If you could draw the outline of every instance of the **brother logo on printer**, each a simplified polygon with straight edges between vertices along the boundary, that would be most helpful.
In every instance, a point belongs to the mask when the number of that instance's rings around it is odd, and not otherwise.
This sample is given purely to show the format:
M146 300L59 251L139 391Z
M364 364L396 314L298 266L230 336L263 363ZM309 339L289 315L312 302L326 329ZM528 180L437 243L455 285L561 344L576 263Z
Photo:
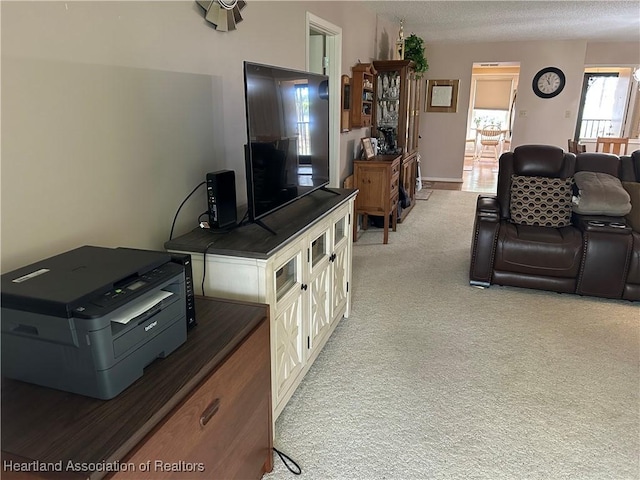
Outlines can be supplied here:
M145 327L145 331L148 331L158 325L156 320Z

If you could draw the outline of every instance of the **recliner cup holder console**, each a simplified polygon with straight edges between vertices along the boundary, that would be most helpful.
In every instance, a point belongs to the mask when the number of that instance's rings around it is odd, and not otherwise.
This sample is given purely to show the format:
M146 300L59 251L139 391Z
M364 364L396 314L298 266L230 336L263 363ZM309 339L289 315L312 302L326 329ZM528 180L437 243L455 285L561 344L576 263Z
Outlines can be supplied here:
M601 221L591 220L587 223L591 226L598 227L602 227L607 226L615 228L627 228L627 226L625 223L617 222L607 222Z
M624 222L600 220L589 220L585 222L585 223L589 231L593 228L597 229L598 228L611 228L621 230L631 230L629 226Z

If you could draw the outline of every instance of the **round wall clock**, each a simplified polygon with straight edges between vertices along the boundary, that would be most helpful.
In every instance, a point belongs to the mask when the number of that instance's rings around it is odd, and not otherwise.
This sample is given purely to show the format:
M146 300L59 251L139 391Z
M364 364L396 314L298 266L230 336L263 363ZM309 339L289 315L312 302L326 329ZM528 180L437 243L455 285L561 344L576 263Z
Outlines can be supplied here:
M552 98L558 95L564 89L566 81L564 73L559 68L553 67L547 67L540 70L533 78L532 85L533 90L536 95L542 98Z

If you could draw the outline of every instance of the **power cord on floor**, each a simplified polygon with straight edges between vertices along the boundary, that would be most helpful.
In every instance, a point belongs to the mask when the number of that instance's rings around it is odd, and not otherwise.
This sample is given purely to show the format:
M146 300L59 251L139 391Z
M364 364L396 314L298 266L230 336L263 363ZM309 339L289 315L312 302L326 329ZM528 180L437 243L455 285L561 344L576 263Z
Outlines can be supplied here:
M277 449L274 446L273 449L278 455L282 461L289 471L296 475L300 475L302 472L300 466L292 459L287 455ZM298 470L294 470L288 462L289 462Z

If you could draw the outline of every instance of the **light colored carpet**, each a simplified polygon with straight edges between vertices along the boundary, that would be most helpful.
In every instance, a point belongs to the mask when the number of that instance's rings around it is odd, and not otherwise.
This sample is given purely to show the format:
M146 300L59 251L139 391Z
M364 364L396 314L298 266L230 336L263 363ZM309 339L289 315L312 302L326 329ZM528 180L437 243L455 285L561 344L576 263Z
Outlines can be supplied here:
M468 287L469 256L475 193L435 190L428 202L418 202L406 220L389 237L389 244L382 245L382 229L369 228L354 245L352 314L343 319L276 423L275 446L297 460L303 470L301 479L344 479L633 480L640 478L640 309L633 303L498 286L484 290ZM274 456L274 471L265 479L293 479L278 457Z

